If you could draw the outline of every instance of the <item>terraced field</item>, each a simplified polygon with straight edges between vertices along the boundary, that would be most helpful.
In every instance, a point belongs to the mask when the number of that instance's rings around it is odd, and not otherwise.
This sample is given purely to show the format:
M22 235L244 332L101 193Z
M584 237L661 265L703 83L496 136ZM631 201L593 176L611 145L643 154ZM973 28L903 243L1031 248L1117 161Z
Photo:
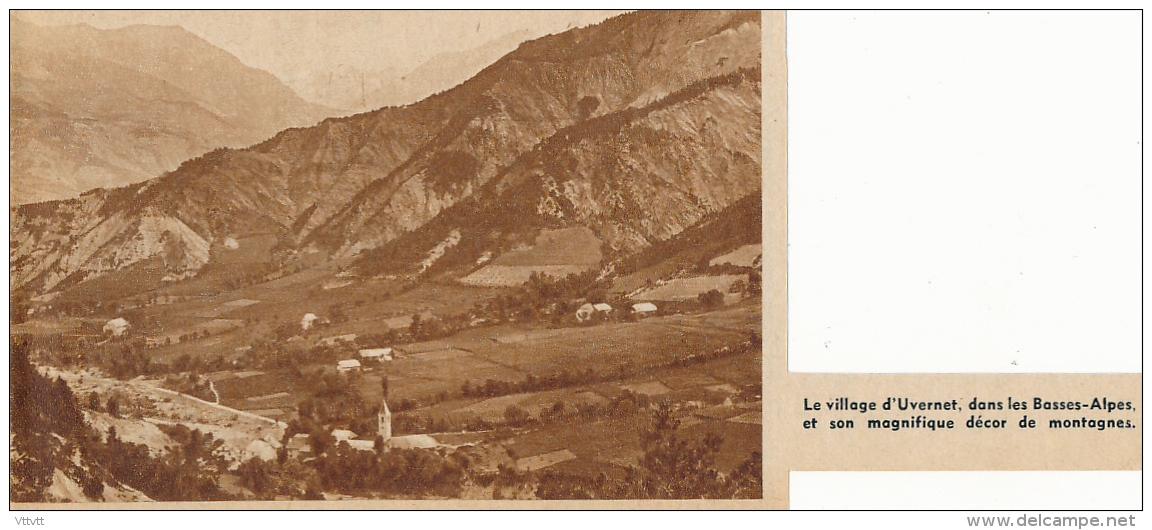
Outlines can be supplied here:
M556 230L542 230L531 247L519 248L506 252L495 259L487 266L463 278L461 282L467 285L488 286L514 286L524 284L532 273L540 273L557 278L584 272L596 266L602 258L600 247L601 243L589 229L584 227L575 227Z

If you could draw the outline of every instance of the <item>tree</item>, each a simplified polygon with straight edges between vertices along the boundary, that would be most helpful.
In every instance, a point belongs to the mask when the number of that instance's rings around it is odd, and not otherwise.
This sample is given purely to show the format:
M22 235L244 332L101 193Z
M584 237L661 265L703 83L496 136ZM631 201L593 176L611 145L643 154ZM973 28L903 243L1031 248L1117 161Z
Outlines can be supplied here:
M749 274L748 291L750 294L757 295L761 293L762 287L762 281L760 273L755 271Z
M421 329L421 322L422 318L420 314L418 313L413 315L410 326L408 331L410 336L415 339L420 337Z
M716 289L713 289L698 295L698 302L709 309L713 309L722 305L724 301L724 295Z
M600 100L595 96L585 96L578 101L577 114L580 120L584 120L590 117L593 112L600 106Z
M507 423L512 426L520 426L527 422L529 418L529 413L515 404L511 404L505 409L504 414Z
M114 394L108 399L107 408L108 413L114 417L120 417L120 403L118 397Z
M240 465L236 471L245 487L257 494L263 494L268 488L271 482L268 466L259 458L251 458Z
M88 409L99 412L101 409L99 394L95 391L91 391L88 396Z
M309 440L314 455L321 455L334 445L335 439L330 432L324 429L317 429L310 435Z
M341 303L337 303L332 305L328 308L329 320L332 324L339 324L348 321L349 319Z
M31 307L27 293L22 290L10 291L10 324L14 325L22 323L27 319L27 311Z
M718 435L710 432L701 440L680 438L677 434L679 424L669 403L661 402L655 410L654 427L643 436L644 455L641 459L639 473L632 467L626 482L626 496L638 498L687 499L714 498L728 498L732 496L732 488L715 469L715 459L724 440Z

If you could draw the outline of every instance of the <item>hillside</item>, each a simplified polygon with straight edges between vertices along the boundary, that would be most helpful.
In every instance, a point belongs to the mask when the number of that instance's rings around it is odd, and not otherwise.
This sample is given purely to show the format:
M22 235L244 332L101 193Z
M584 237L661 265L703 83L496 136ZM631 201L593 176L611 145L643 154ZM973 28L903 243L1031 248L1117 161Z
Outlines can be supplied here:
M503 253L531 240L540 230L587 226L612 255L625 256L677 235L710 214L740 200L742 210L759 214L760 158L759 69L751 69L699 82L650 106L611 113L563 130L527 153L470 198L450 208L429 223L376 250L365 252L358 264L366 274L411 272L412 264L451 233L459 233L459 243L446 250L430 271L454 270L462 273L486 262L483 255ZM754 237L759 242L759 232L741 226L732 237ZM691 231L697 235L708 230L708 226Z
M527 42L461 85L414 104L327 120L313 127L290 129L248 149L220 149L186 162L174 171L143 183L91 192L77 199L25 206L12 213L12 285L43 292L145 264L174 279L196 274L225 239L264 234L276 239L277 262L294 266L310 255L346 263L386 252L405 257L404 268L420 262L457 227L475 235L477 227L507 225L509 220L530 212L524 232L550 227L587 226L614 252L630 252L671 236L760 186L759 12L634 12L595 25ZM456 252L503 251L532 233L522 233L505 242L465 237ZM654 185L667 193L651 194Z
M221 490L217 474L225 463L221 441L204 432L170 423L160 425L126 417L144 405L154 407L154 403L139 401L118 390L91 391L80 398L63 378L47 376L29 361L29 347L24 341L10 340L10 502L124 502L160 500L225 500L230 497Z
M181 162L219 147L246 147L291 126L312 125L333 111L303 101L271 74L243 65L237 58L178 27L135 26L102 31L86 25L43 27L13 19L11 24L10 81L10 133L12 137L12 192L14 205L70 197L92 188L120 186L149 179L176 168Z

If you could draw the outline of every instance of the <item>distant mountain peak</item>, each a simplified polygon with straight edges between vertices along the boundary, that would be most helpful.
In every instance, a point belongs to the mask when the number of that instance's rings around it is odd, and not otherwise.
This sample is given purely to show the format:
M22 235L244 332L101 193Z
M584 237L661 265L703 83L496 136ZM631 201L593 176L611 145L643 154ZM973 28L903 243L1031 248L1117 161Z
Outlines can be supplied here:
M313 124L333 111L303 101L270 73L243 65L236 57L179 26L134 25L105 31L83 23L66 26L39 26L13 17L10 94L12 151L10 165L12 194L15 204L67 197L93 187L117 186L150 178L174 169L179 162L220 146L244 147L262 140L287 127Z
M359 262L411 272L456 230L464 236L426 270L443 273L486 254L497 255L541 229L579 228L590 230L611 252L632 252L673 235L758 188L760 173L759 12L632 12L598 24L528 41L466 80L415 103L326 120L310 127L292 127L248 148L219 148L180 163L179 167L147 182L83 195L80 199L19 208L13 215L12 284L38 291L109 277L146 264L163 263L170 269L157 277L183 277L213 264L210 249L227 238L263 237L276 241L268 247L278 267L308 267L331 260L344 265ZM151 217L143 233L139 220ZM132 240L156 243L132 246Z

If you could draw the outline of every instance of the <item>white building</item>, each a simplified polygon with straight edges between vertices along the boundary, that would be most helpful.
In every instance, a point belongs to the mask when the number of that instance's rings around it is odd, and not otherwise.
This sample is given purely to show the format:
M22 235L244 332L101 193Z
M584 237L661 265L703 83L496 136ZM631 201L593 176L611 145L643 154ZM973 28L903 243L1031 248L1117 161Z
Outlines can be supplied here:
M361 368L361 364L358 360L352 359L342 360L337 363L337 370L342 373L346 373L352 371L359 371Z
M131 325L123 318L117 318L108 321L103 327L103 331L117 337L122 336Z
M643 302L632 305L632 311L637 314L645 314L654 313L657 311L657 307L653 303L647 302Z
M302 330L307 330L311 328L318 317L312 313L307 313L302 317L301 324Z
M366 360L381 361L390 361L394 359L392 355L393 349L391 348L375 348L373 349L362 349L358 352L361 358Z
M613 307L606 303L600 303L592 305L596 311L608 313L613 311Z
M258 458L264 461L274 461L277 457L277 451L273 446L264 440L256 439L251 442L246 448L242 457L245 461L254 458Z
M595 312L595 308L591 303L586 303L576 310L576 317L578 321L583 322L591 319Z
M349 430L337 429L333 430L331 434L336 441L347 441L352 439L356 437L355 433Z

